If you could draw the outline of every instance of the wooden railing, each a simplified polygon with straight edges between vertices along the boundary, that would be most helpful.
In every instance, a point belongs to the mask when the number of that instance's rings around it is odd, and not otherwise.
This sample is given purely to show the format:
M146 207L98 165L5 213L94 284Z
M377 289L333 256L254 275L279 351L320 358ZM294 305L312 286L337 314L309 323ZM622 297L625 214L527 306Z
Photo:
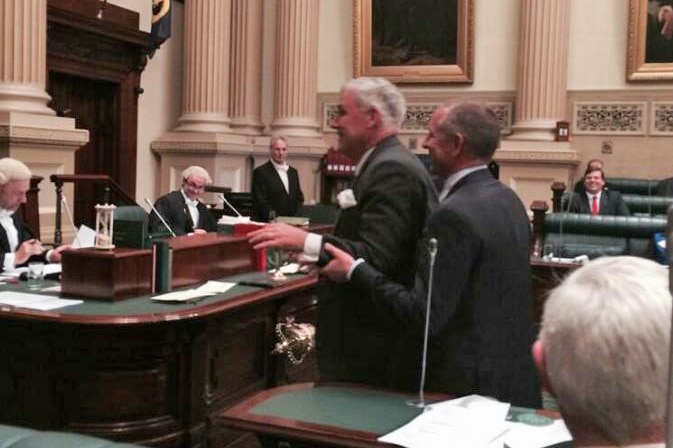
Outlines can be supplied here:
M103 191L102 198L94 202L122 205L137 205L134 199L129 196L120 185L107 175L71 174L54 174L50 176L51 183L54 183L56 191L56 208L55 223L54 244L58 245L62 243L62 232L61 228L62 224L63 186L66 183L72 183L76 185L89 184L103 186ZM82 207L87 210L94 210L95 203L85 203Z

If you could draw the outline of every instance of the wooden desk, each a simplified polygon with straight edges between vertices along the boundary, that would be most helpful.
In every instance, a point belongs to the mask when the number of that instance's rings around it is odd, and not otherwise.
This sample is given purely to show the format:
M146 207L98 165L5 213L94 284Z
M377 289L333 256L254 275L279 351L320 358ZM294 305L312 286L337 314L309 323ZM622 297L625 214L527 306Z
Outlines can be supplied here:
M253 435L211 426L212 418L224 409L254 392L304 376L303 381L312 380L311 359L306 360L299 374L282 358L270 355L274 341L274 324L288 314L298 314L297 321L310 321L317 278L298 276L290 282L273 290L237 285L226 293L207 298L197 304L163 304L153 302L146 296L115 302L90 301L50 312L34 311L0 305L0 404L0 422L40 429L64 430L151 446L176 447L198 447L255 446ZM235 281L254 274L240 274L224 280ZM24 285L5 285L1 289L21 289Z
M420 414L421 410L407 405L410 395L367 388L362 386L333 384L319 385L306 383L280 387L260 392L223 412L216 419L216 424L257 433L263 447L307 448L312 447L386 448L393 445L378 442L377 438L405 424ZM515 419L522 414L538 413L555 418L559 417L558 413L511 407L510 416Z

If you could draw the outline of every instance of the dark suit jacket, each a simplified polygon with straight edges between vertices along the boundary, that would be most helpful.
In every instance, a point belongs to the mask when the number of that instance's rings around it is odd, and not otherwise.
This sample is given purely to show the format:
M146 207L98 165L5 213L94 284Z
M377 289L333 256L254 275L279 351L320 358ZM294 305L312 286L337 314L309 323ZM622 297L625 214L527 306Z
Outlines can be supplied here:
M252 196L255 220L265 222L269 222L269 211L273 210L276 216L295 216L299 207L304 202L304 198L300 185L297 170L289 166L288 173L289 194L285 189L281 180L272 162L268 162L258 167L253 171L252 190Z
M361 257L395 280L407 286L412 284L416 246L425 222L436 200L436 194L429 175L417 157L404 148L396 137L390 137L381 141L367 160L352 186L357 205L341 210L333 236L326 235L323 240L334 244L348 251L355 257ZM373 306L372 301L366 297L368 293L348 284L335 284L322 278L319 288L319 299L317 309L317 354L321 379L349 381L381 386L415 390L418 386L419 359L421 340L409 336L406 324L390 320Z
M34 237L28 228L24 224L20 217L19 218L18 213L13 213L12 218L14 224L18 231L18 236L19 246L25 241ZM6 253L11 253L9 243L5 229L1 224L0 227L0 273L4 268L4 261ZM28 261L39 261L46 262L46 255L47 251L46 251L40 255L31 256Z
M200 203L196 206L199 212L199 222L196 226L194 225L185 200L180 190L169 193L159 198L155 203L155 207L171 227L176 235L184 235L191 232L196 228L204 229L209 232L213 232L217 230L217 224L211 212L204 204ZM150 232L162 232L166 231L165 226L152 210L149 221Z
M458 395L476 393L489 396L521 406L540 407L540 389L530 351L534 338L533 303L530 281L528 254L530 227L524 206L513 191L498 181L486 170L478 170L461 179L446 198L429 217L422 248L432 236L438 240L438 249L434 271L430 326L431 335L428 355L427 390ZM362 290L370 292L381 314L397 325L413 325L421 335L424 328L428 284L429 256L425 248L419 255L418 269L413 288L393 282L368 264L360 265L354 272L350 283Z
M614 190L603 190L600 201L599 208L599 215L620 216L629 216L630 212L620 193ZM568 208L568 213L576 213L591 214L591 207L586 193L584 191L580 193L573 193L571 196Z

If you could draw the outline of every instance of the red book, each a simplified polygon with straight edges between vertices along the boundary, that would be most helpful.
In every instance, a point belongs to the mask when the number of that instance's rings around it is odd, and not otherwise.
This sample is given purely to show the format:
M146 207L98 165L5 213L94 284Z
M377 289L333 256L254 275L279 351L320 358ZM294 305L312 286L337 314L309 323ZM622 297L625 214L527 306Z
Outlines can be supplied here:
M260 271L266 271L266 249L254 250L250 246L251 257L252 263L255 270ZM264 224L252 223L238 223L233 225L234 231L234 236L246 236L250 232L263 228Z

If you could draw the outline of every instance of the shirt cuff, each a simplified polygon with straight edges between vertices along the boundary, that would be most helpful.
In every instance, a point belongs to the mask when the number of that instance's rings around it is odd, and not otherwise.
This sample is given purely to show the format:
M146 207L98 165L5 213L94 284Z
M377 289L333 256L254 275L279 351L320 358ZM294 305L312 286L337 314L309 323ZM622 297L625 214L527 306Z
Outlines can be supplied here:
M14 269L15 265L14 266L15 260L15 254L13 253L5 253L3 265L3 270L6 270L5 271Z
M48 263L52 263L51 256L54 251L55 250L51 249L49 250L48 250L45 256L47 264Z
M365 262L366 261L362 258L357 258L359 259L354 260L348 272L346 278L350 281L354 271L359 265Z
M305 239L304 244L304 248L303 250L306 255L315 257L319 256L322 246L322 236L318 234L312 233L308 233Z

